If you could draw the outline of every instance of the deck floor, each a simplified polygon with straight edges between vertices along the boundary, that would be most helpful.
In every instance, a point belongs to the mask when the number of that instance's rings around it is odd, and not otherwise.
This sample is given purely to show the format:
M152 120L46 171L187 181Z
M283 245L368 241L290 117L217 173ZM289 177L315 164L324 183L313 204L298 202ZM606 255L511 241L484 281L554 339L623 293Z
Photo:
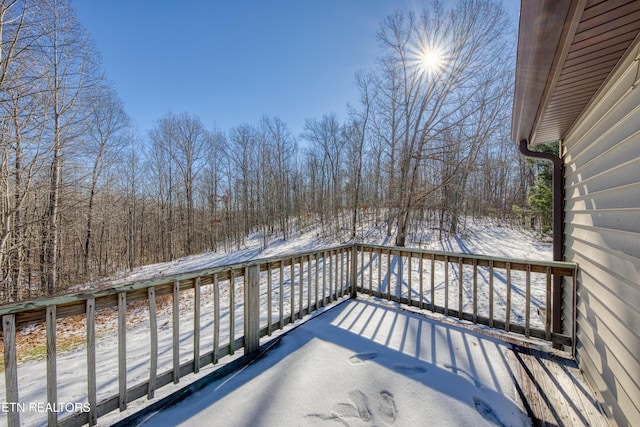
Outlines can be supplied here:
M510 364L514 368L517 385L523 399L522 404L533 419L533 424L537 426L590 426L603 427L609 425L575 361L568 357L557 353L541 351L536 349L517 346L513 346L512 351L509 356Z
M303 426L338 425L348 426L463 425L511 425L606 426L608 421L599 413L590 391L574 361L557 353L553 354L504 341L480 332L370 301L349 300L298 326L281 337L264 354L233 374L215 380L185 399L183 394L165 409L145 416L145 425L165 425L214 426L218 425Z

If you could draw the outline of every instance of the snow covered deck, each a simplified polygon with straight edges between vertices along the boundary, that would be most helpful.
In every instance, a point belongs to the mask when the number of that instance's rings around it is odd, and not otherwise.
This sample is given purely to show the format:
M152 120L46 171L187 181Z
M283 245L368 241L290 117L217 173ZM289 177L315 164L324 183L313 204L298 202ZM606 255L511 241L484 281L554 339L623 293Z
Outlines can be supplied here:
M263 346L263 351L246 365L225 376L210 374L208 383L185 398L184 394L166 399L161 410L145 411L123 421L123 425L133 422L151 426L301 426L342 425L346 426L385 425L411 426L436 424L441 426L482 425L525 426L535 421L536 425L606 425L573 361L563 356L512 344L476 331L371 301L347 300Z
M145 399L157 400L156 392L186 384L182 378L228 362L240 353L253 354L266 339L345 298L358 299L358 303L350 302L348 318L356 313L367 322L361 326L358 319L338 321L347 336L375 342L373 351L355 350L339 340L336 348L348 348L351 355L383 352L382 345L414 358L384 366L397 380L421 374L418 361L429 362L441 370L453 369L455 375L480 369L458 363L455 352L462 351L473 366L482 366L471 357L473 344L457 340L458 329L446 325L446 320L481 325L487 331L499 331L524 338L535 338L571 348L574 331L551 330L551 316L557 312L570 319L573 314L572 281L576 273L576 264L493 257L459 253L365 245L348 245L185 272L124 283L114 287L1 306L5 386L0 392L0 402L11 403L0 415L10 425L94 425L107 414L132 409ZM504 392L505 382L489 361L505 359L503 350L500 357L482 354L491 380L479 389ZM438 315L442 324L434 324L366 301L393 304ZM492 405L491 396L475 393L464 398L490 419L502 405ZM562 310L550 310L553 277L566 278ZM29 340L27 354L34 348L42 355L32 362L21 356L18 342L26 336ZM379 366L386 359L364 356L361 365ZM346 395L358 410L359 389L348 389ZM331 408L315 417L305 417L306 422L316 422L335 409ZM337 371L326 378L331 384L341 380L342 372ZM378 399L396 402L393 392L388 396L378 391ZM323 350L303 364L313 367ZM387 324L391 318L407 327L397 332L395 323ZM439 348L447 348L448 360L439 355ZM406 353L405 346L416 346L414 353ZM427 328L433 333L422 343ZM328 341L319 338L307 340L312 343ZM384 334L384 341L377 343L378 334ZM350 328L360 328L354 336ZM491 341L486 336L477 343ZM423 359L428 351L433 359ZM507 394L514 402L518 396Z

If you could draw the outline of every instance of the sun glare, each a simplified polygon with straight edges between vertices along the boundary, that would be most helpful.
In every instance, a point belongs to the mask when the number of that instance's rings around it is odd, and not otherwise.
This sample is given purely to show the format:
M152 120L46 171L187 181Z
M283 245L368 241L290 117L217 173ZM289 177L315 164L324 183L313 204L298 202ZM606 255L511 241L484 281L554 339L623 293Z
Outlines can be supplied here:
M444 54L441 50L433 48L428 48L430 49L425 49L420 52L418 60L418 65L421 71L426 74L433 75L437 73L442 70L445 66L446 61Z

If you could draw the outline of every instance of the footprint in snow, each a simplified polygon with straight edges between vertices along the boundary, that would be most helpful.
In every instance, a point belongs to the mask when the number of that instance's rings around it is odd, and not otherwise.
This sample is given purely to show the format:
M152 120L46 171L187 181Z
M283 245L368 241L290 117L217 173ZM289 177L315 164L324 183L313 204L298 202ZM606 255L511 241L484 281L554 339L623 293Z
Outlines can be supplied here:
M427 371L425 367L414 365L395 365L394 370L399 373L405 375L416 375L426 373Z
M350 357L348 362L352 364L352 365L356 365L361 364L369 360L373 360L378 358L380 356L376 353L372 352L370 353L362 353L356 354Z
M395 422L397 415L397 410L396 406L395 401L392 394L387 391L381 391L379 395L379 403L380 415L383 421L388 424L392 424Z
M349 426L349 420L358 420L368 425L390 425L394 424L398 416L398 412L393 395L389 392L384 390L379 393L378 400L378 404L373 412L370 405L368 396L360 390L354 390L348 393L348 403L342 402L334 405L331 414L309 414L305 417L318 422L325 422L338 423L345 426Z
M349 392L349 398L353 403L357 409L357 413L359 418L364 421L368 421L372 419L372 414L369 408L369 404L367 396L363 392L359 390L356 390Z
M500 426L504 426L504 425L499 418L491 406L481 399L475 396L472 397L476 409L482 416L484 418L490 422Z

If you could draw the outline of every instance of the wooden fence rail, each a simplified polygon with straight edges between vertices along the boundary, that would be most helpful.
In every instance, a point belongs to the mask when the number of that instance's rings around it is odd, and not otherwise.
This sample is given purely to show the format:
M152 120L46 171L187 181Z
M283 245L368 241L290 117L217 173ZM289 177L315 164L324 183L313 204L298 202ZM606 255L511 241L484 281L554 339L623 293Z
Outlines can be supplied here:
M575 264L518 260L365 245L348 245L286 256L252 261L126 284L110 288L4 305L0 306L4 352L5 392L0 398L10 406L3 414L10 426L47 420L48 425L96 425L100 417L116 409L125 410L130 402L145 396L151 400L159 388L171 383L178 384L182 378L243 348L245 353L256 352L263 338L343 297L356 298L359 293L396 302L564 345L572 345L572 336L551 330L551 276L575 277ZM16 335L22 327L45 324L46 338L46 404L60 410L31 411L34 393L26 392L27 398L21 400L19 355L16 349ZM86 328L83 347L86 354L84 372L74 372L86 385L85 398L72 408L62 404L64 387L59 377L57 343L61 321L74 317L81 318ZM97 351L101 339L110 344L108 334L97 332L97 326L108 316L115 317L117 333L115 348L105 356ZM117 388L109 388L112 381L99 367L110 360L117 364ZM135 350L141 329L147 327L148 352L139 356ZM145 312L145 321L131 320L134 309ZM532 308L547 315L542 322L532 318ZM144 376L132 371L144 365Z

